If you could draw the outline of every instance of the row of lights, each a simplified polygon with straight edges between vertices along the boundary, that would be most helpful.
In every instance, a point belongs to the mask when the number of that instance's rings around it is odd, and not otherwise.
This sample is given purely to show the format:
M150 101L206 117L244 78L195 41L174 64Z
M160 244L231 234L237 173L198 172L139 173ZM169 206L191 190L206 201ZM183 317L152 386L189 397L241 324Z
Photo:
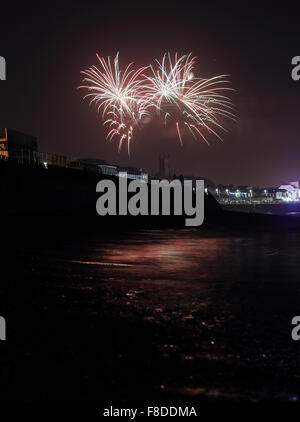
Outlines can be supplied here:
M219 189L217 188L215 189L216 193L219 193ZM251 193L252 195L253 191L251 188L249 191L250 195ZM269 192L265 189L264 188L264 193L266 194ZM240 190L238 189L237 188L236 193L240 193ZM229 193L229 189L226 189L226 193L228 194ZM207 188L206 191L207 193Z

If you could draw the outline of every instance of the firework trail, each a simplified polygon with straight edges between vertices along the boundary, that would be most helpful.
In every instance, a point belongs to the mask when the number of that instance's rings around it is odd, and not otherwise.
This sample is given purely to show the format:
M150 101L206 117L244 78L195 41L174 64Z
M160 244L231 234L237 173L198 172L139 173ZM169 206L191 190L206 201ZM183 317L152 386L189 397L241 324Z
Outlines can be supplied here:
M200 138L210 145L203 132L212 134L222 141L222 137L218 134L218 130L227 132L220 121L226 118L234 120L233 107L231 100L223 94L234 89L228 87L229 81L225 80L226 74L207 79L195 77L193 72L195 58L190 54L179 57L176 52L173 62L169 53L165 53L161 62L157 60L155 64L134 70L131 62L122 73L119 67L119 55L117 54L112 64L109 56L107 60L97 55L100 64L100 68L93 66L82 72L85 76L83 80L84 85L78 87L87 89L88 91L84 98L91 98L90 103L95 105L99 113L102 109L102 117L108 128L107 139L111 141L116 136L119 140L119 152L125 140L127 143L129 152L134 129L145 116L150 116L153 109L159 116L164 115L165 126L171 120L175 121L176 132L182 145L182 129L187 128L195 139Z
M220 123L220 119L224 117L234 120L233 108L231 100L222 93L232 89L226 86L229 82L225 79L226 75L222 75L207 79L194 77L193 70L195 59L191 54L185 55L179 58L176 52L173 62L169 53L165 53L161 62L157 60L154 68L151 64L152 75L150 76L143 74L146 81L143 87L143 94L148 104L148 108L152 106L159 114L164 113L165 124L174 115L177 133L182 145L182 138L180 124L186 126L196 140L199 136L208 144L209 144L203 133L203 129L213 134L222 141L221 136L217 133L217 129L226 131ZM180 122L176 116L180 115Z
M99 114L102 109L102 117L104 121L104 125L108 125L107 139L111 140L116 136L119 140L119 151L124 141L128 143L128 154L133 133L133 129L147 112L147 106L141 92L141 86L143 81L140 77L147 67L142 67L136 70L132 69L133 62L129 64L122 73L119 66L119 53L117 53L112 65L110 57L106 60L97 54L100 66L99 68L94 65L88 69L80 72L86 76L83 80L84 85L78 87L87 89L90 92L83 98L91 98L90 105L95 104Z

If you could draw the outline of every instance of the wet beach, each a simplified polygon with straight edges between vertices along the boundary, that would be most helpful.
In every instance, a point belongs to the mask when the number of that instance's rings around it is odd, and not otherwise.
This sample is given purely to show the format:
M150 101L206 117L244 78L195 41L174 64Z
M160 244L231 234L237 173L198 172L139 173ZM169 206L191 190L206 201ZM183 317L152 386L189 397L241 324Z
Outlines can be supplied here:
M178 229L129 231L122 234L99 234L27 244L20 243L14 250L13 261L8 247L6 264L11 270L1 283L2 311L7 317L9 332L7 344L1 346L1 382L2 396L7 402L32 403L91 403L99 405L114 401L125 403L132 401L187 402L297 402L300 396L299 344L291 339L291 318L299 313L300 281L300 233L257 232L241 234L215 230Z

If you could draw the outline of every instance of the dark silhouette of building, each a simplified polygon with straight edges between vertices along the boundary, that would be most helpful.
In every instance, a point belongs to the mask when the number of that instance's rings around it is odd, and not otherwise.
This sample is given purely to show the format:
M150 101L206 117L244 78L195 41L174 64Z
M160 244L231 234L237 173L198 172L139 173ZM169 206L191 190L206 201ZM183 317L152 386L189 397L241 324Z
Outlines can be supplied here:
M35 160L37 149L37 139L33 136L22 133L11 129L6 128L0 131L0 159L15 159L19 162L34 162Z
M166 178L166 179L170 178L170 164L169 166L170 159L170 155L168 154L161 154L163 155L159 155L159 176L162 178Z

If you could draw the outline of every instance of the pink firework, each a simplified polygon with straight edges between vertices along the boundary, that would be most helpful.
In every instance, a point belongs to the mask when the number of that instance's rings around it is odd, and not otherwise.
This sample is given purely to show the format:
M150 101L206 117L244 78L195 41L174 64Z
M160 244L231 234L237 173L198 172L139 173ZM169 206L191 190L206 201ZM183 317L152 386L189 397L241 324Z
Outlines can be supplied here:
M170 119L174 121L177 134L182 145L183 128L187 128L195 139L200 138L210 145L204 133L209 133L222 140L218 131L226 131L220 122L227 118L234 120L233 107L231 100L224 93L232 90L229 86L225 75L216 76L211 78L203 78L195 77L193 70L195 63L195 58L190 54L179 57L176 52L173 61L167 52L160 63L157 59L155 64L134 70L131 62L122 73L119 67L119 59L117 54L112 64L109 56L107 60L97 55L100 67L93 66L82 72L85 76L83 85L79 87L89 90L85 97L91 97L90 104L95 104L99 113L102 109L102 117L108 128L107 139L111 140L116 136L119 140L119 152L124 141L127 142L129 154L134 128L138 126L143 117L151 115L151 111L155 111L159 116L164 115L165 126Z
M226 75L222 75L207 79L203 78L196 78L193 73L195 58L190 54L180 57L176 54L173 62L170 55L166 53L161 62L156 59L156 66L150 66L152 72L152 76L144 75L146 82L143 88L143 94L147 100L149 107L153 107L159 114L164 113L165 124L168 118L173 117L176 123L176 128L180 142L182 143L182 137L180 127L181 124L188 128L194 138L200 137L208 144L207 140L203 133L205 130L213 134L221 140L221 136L217 133L217 129L225 131L219 120L225 117L234 120L233 108L231 100L223 94L232 89L227 86L229 82L225 79ZM180 115L180 123L177 116Z
M102 111L102 117L104 121L104 125L108 125L109 128L107 138L111 141L114 137L118 137L119 141L119 151L126 140L128 147L128 154L133 133L134 127L138 125L139 120L147 113L147 108L141 92L141 86L144 81L140 77L147 67L142 67L136 70L132 69L132 62L128 65L123 73L119 67L119 58L117 53L112 66L110 57L106 60L97 54L98 59L100 64L99 68L94 65L88 69L81 72L86 76L83 80L84 84L78 88L86 88L89 92L84 98L91 97L90 105L94 103L99 113Z

